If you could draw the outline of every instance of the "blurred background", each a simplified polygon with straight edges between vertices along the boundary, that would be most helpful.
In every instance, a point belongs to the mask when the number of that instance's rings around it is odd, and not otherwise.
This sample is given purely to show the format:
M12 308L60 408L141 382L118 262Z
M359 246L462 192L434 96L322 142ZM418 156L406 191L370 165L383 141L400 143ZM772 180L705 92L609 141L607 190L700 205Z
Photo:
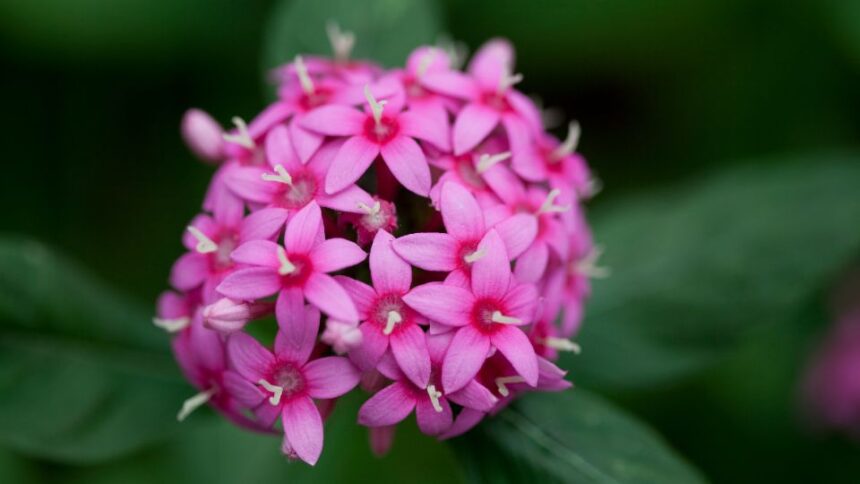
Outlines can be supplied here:
M544 106L562 114L558 135L571 117L583 125L580 148L605 187L591 204L597 241L603 244L614 276L596 284L582 337L583 356L566 361L574 381L646 422L708 480L715 482L855 482L860 474L860 447L847 429L823 428L801 403L804 369L830 327L858 298L849 281L860 254L860 89L860 2L849 0L556 0L336 1L314 10L308 1L170 0L0 0L0 101L4 161L0 185L0 229L5 240L36 240L62 256L62 262L46 265L44 277L81 270L140 311L127 317L116 307L107 341L128 341L166 354L167 338L143 326L181 248L178 236L197 211L213 168L197 162L182 144L177 126L188 107L202 107L225 125L234 114L250 119L271 97L266 71L324 37L324 19L333 17L358 34L357 54L378 55L393 66L420 41L434 41L442 31L473 50L489 37L505 36L515 43L524 92L539 94ZM168 420L170 439L148 437L128 447L96 434L80 442L50 421L74 407L80 391L107 391L101 403L132 400L149 410L164 405L170 415L192 388L153 379L165 402L138 401L101 381L41 368L27 366L12 347L23 341L14 316L29 310L9 289L32 276L14 265L5 272L0 357L0 482L244 482L248 477L396 481L416 462L435 461L417 480L469 479L469 474L448 469L459 451L404 431L391 458L376 462L367 450L334 441L330 430L318 475L279 460L276 441L249 436L223 425L209 412L179 429ZM85 323L74 333L86 340L88 310L82 303L71 310ZM175 372L163 353L151 365ZM75 451L95 441L111 451ZM21 255L4 244L4 265ZM76 283L71 279L53 289L74 292ZM860 429L860 393L854 422ZM241 453L228 446L240 441Z

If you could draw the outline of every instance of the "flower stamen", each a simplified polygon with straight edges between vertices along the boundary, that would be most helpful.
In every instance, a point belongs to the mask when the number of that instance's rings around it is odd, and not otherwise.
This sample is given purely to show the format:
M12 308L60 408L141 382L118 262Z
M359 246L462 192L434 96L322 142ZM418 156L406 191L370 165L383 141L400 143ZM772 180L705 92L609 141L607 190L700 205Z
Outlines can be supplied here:
M432 64L437 54L436 50L431 48L420 59L416 74L419 78L423 76Z
M378 214L381 210L381 202L377 201L371 206L369 206L363 202L358 202L358 207L368 215L374 216Z
M603 279L609 277L611 274L611 269L607 267L597 265L597 262L603 253L603 248L599 246L595 246L585 257L572 263L572 272L594 279Z
M486 255L486 251L483 247L463 256L464 261L467 263L472 264Z
M193 226L188 226L187 229L197 241L195 249L198 253L203 254L214 252L218 249L218 245L201 231Z
M276 174L264 173L260 177L265 181L269 181L274 182L283 183L287 185L292 186L293 182L291 175L287 171L281 164L276 164L273 168Z
M191 413L208 402L217 392L217 388L212 388L205 391L198 393L184 401L177 415L177 420L180 422L184 421Z
M571 210L571 205L555 205L555 200L562 192L557 188L550 191L540 208L537 210L536 215L539 215L547 213L562 213Z
M575 121L571 121L569 127L567 136L563 143L556 148L551 154L548 161L555 163L575 152L579 139L581 133L581 129L579 123Z
M388 335L392 333L394 328L396 324L400 323L403 319L399 312L392 310L388 312L387 317L386 325L383 330L383 334Z
M301 55L295 57L294 66L302 88L305 94L310 95L314 94L315 90L315 87Z
M187 327L190 323L190 318L184 317L169 319L171 318L161 318L155 317L152 321L155 326L160 328L169 333L175 333L180 331Z
M337 62L343 62L348 61L355 43L355 35L351 32L341 30L337 22L331 21L327 23L326 30L333 51L334 57Z
M508 151L492 155L488 154L482 154L479 159L476 170L478 174L482 174L498 163L507 159L511 157L511 152Z
M510 384L519 383L524 383L525 379L521 376L515 375L516 376L497 377L495 380L499 394L504 397L508 397L510 395L510 391L506 385Z
M250 136L247 125L240 117L233 117L232 121L236 127L238 134L224 133L222 136L225 141L237 144L251 150L255 149L256 145L252 137Z
M366 84L364 88L364 94L367 101L371 109L373 117L377 127L379 127L381 122L382 117L383 109L387 101L377 101L371 92L369 84Z
M283 276L291 274L296 271L296 267L288 258L285 250L280 244L277 248L277 257L279 261L280 265L278 269L278 273Z
M269 403L274 406L278 405L284 391L284 388L280 386L274 385L270 383L264 379L262 379L257 382L261 386L266 390L274 394L269 398Z
M581 354L581 347L576 343L567 339L556 337L546 337L537 341L547 347L560 351L567 351L576 354Z
M502 324L518 324L523 321L519 318L504 315L501 311L497 310L492 313L491 317L491 321Z
M426 390L431 401L432 406L437 413L443 412L444 410L440 403L440 398L444 395L436 389L435 385L432 384L427 386Z
M517 84L523 80L523 75L519 73L512 74L507 70L499 79L499 83L497 89L497 94L503 94L511 87Z

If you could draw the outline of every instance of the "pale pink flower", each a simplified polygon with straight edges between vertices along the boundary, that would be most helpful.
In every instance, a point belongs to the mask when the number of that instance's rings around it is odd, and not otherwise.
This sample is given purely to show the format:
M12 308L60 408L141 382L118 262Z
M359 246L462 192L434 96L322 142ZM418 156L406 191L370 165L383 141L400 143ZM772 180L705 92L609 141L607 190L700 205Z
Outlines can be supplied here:
M591 173L583 157L575 152L579 138L579 124L574 122L570 124L566 139L562 142L549 135L541 135L536 139L534 144L514 158L512 166L515 172L526 180L534 182L548 181L550 187L564 191L573 190L581 198L589 198L593 189L593 181Z
M330 345L335 353L339 355L343 355L362 344L362 333L355 324L342 322L329 318L326 324L326 328L323 332L320 338L323 343Z
M274 306L272 303L264 301L260 302L251 302L235 301L228 298L223 298L203 308L202 316L204 326L225 335L241 330L249 321L267 316L273 312Z
M223 128L207 113L199 109L189 109L184 115L181 124L182 137L192 152L202 160L209 162L219 162L224 158L223 144Z
M232 254L233 260L252 267L239 269L232 273L218 286L217 291L227 297L238 300L254 300L277 294L276 313L280 319L281 308L294 305L305 298L312 304L328 315L347 322L358 321L356 309L345 290L328 274L357 264L365 259L366 254L353 242L337 238L325 240L320 208L315 202L311 202L292 217L287 225L283 246L267 240L257 240L242 244Z

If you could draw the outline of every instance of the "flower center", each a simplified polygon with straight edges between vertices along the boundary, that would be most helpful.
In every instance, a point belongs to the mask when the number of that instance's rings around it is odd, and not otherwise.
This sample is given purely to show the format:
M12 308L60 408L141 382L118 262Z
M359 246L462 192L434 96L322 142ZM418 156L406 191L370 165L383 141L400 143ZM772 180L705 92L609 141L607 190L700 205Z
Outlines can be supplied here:
M232 232L229 232L222 235L218 241L216 250L210 255L210 259L212 266L216 271L220 271L229 268L233 266L233 262L230 255L238 244L238 235Z
M481 331L487 333L493 332L499 328L498 324L517 324L522 322L520 319L506 314L504 309L500 303L493 299L483 299L476 302L472 311L472 324Z
M407 322L409 317L408 310L402 301L400 295L394 294L389 294L381 297L378 301L374 312L373 319L376 323L383 327L383 334L389 335Z
M278 272L281 276L282 285L286 287L301 286L305 283L312 272L313 268L311 260L304 254L287 254L283 247L278 246L277 256L280 264Z
M272 393L268 401L273 406L278 405L284 400L288 400L293 396L302 392L305 387L305 381L300 369L288 362L280 362L271 374L269 379L262 379L257 382L265 391Z
M462 270L469 271L473 263L483 257L486 251L478 248L478 241L468 241L461 243L458 253L458 257L457 259Z
M378 122L372 117L368 117L364 125L364 133L367 138L379 144L383 144L389 141L395 137L399 130L399 126L395 119L387 116L381 115Z
M482 100L483 104L484 104L491 108L501 112L507 112L512 110L512 109L505 96L506 94L495 91L492 91L483 93Z
M298 101L299 106L304 110L308 111L325 104L331 99L332 92L330 89L323 87L315 87L313 92L303 92Z
M284 208L291 209L298 209L302 208L313 199L317 192L317 181L313 174L306 170L302 170L296 173L290 174L282 165L278 164L273 167L275 174L267 173L262 174L262 180L282 184L279 192L280 196L276 200L276 204Z

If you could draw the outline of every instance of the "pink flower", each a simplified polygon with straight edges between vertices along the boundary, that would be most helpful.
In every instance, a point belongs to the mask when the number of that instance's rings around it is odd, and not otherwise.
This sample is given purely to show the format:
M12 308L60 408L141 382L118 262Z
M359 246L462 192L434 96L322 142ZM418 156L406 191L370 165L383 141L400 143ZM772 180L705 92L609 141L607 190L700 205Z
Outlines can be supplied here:
M233 261L252 266L234 271L217 287L217 291L227 297L238 300L252 300L267 297L277 293L276 312L280 320L281 308L306 298L312 304L328 315L347 322L357 321L358 317L355 307L344 289L328 273L358 264L367 256L356 244L340 238L324 240L323 227L320 208L315 202L311 202L292 217L286 228L283 246L267 240L250 241L239 246L232 254Z
M384 101L377 101L368 84L365 88L369 113L363 113L350 107L330 105L315 109L305 117L303 124L308 129L329 136L348 137L332 162L326 181L325 189L327 193L335 193L355 183L364 173L379 154L396 179L409 190L419 195L426 196L431 188L431 177L425 154L414 138L425 140L442 148L448 145L448 134L446 126L408 111L402 112L402 102L393 102L397 97Z
M581 198L588 198L593 190L592 177L584 158L575 152L579 138L580 130L578 123L572 122L569 127L567 138L561 143L550 135L539 136L534 144L530 146L528 150L514 157L513 168L516 173L525 179L533 182L548 181L551 188L567 191L572 189Z
M475 377L492 349L500 351L529 385L535 386L538 376L537 357L527 336L518 326L530 324L537 297L535 286L528 284L519 284L513 279L502 239L495 230L490 230L479 245L480 255L472 264L470 289L466 289L452 284L429 283L412 289L403 299L408 305L431 320L453 328L456 332L445 357L442 369L442 384L449 391L457 391Z
M273 304L266 302L249 303L249 302L234 301L228 298L223 298L203 308L202 314L204 326L225 335L241 330L249 321L269 315L273 312Z
M256 407L263 423L271 423L280 415L284 433L284 450L313 466L320 456L323 443L323 431L322 418L313 399L332 399L347 393L358 384L360 374L345 357L326 357L309 361L317 338L320 314L314 307L294 307L292 312L279 318L279 331L276 337L273 354L253 338L242 332L233 334L228 340L227 349L230 363L243 380L231 381L229 387L246 406Z
M388 349L405 375L416 385L422 387L426 386L430 373L430 360L423 332L418 323L427 323L402 301L402 297L410 290L412 283L411 267L397 255L390 246L394 238L385 231L378 231L370 250L370 270L373 287L346 277L337 278L351 296L357 308L362 322L359 328L362 334L362 344L351 351L350 356L359 368L365 371L374 369Z
M487 412L496 404L497 400L488 389L473 379L468 380L456 391L447 391L439 376L445 353L451 341L451 334L433 335L426 338L434 371L428 384L418 385L401 373L396 365L380 364L379 371L395 382L382 389L361 406L358 418L360 424L372 427L383 427L393 425L403 420L414 410L419 428L426 435L440 435L451 427L453 420L453 415L449 401L470 409Z
M345 223L351 224L355 228L357 235L357 243L362 246L365 246L371 242L379 231L386 231L390 233L394 232L398 226L396 207L392 203L374 196L374 201L369 210L367 210L362 214L348 213L342 214L339 220Z
M447 233L420 233L407 235L396 240L392 246L397 254L412 265L428 271L458 272L464 275L468 275L474 262L479 259L482 253L478 249L478 245L490 227L503 239L505 247L504 253L509 255L511 259L518 257L532 242L537 230L537 221L531 216L514 214L491 227L485 224L483 212L475 199L467 190L457 183L448 182L441 189L441 212Z
M221 161L224 155L223 148L223 128L207 113L198 109L189 109L184 115L181 124L181 131L184 140L193 153L201 159L208 162L214 162Z

